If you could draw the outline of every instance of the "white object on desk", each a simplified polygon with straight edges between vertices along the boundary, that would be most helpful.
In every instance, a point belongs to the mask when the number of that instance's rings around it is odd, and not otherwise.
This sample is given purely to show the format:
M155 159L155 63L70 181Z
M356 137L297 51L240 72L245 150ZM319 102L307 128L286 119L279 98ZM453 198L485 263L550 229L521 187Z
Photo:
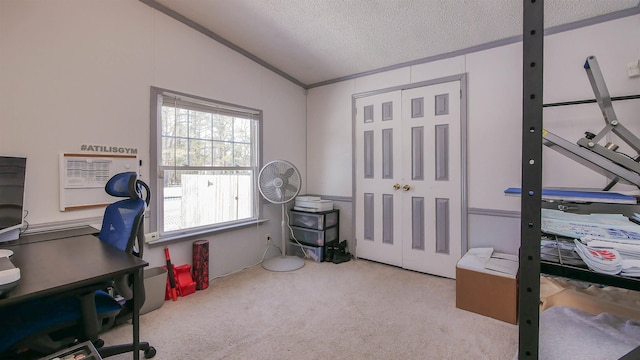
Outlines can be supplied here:
M321 212L333 210L333 201L329 200L323 200L319 198L305 196L299 197L301 196L295 198L294 210L297 210L309 212Z
M10 290L17 285L20 279L20 269L14 266L8 257L0 257L0 295Z
M13 251L12 250L4 249L0 249L0 258L1 258L5 257L8 258L13 255Z

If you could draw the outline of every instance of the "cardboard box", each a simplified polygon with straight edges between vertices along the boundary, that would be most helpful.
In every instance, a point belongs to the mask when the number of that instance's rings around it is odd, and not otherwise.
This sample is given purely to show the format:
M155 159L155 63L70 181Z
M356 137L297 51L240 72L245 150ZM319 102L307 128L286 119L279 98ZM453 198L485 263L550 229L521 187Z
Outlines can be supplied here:
M517 274L518 264L516 255L493 253L493 249L489 248L471 249L458 263L456 270L456 307L490 317L513 324L517 324L518 304L518 279Z

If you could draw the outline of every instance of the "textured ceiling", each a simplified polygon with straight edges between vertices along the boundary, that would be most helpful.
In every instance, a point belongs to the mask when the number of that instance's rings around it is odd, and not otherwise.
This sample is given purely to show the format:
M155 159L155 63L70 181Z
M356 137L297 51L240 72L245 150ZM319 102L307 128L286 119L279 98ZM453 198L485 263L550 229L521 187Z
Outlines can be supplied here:
M304 86L312 85L469 48L520 35L522 31L522 0L140 0L155 8L166 8L205 28ZM545 0L545 29L632 8L638 11L640 0Z

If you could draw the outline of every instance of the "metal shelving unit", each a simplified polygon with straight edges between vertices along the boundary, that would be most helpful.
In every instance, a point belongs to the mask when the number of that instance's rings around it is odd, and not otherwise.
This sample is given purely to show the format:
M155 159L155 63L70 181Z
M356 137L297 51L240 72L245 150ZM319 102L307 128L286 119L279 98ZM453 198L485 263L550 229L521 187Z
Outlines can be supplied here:
M539 327L540 274L543 273L635 290L640 290L640 279L600 274L580 267L546 261L541 261L541 214L540 210L543 206L542 197L542 143L549 140L543 137L543 66L544 0L523 0L523 106L522 151L521 231L519 293L519 340L518 355L519 359L538 359ZM607 126L606 131L612 130L610 120L615 119L613 111L605 111L610 105L608 94L595 93L603 112ZM615 181L623 180L636 185L637 172L628 175L617 168L605 170L616 175ZM598 80L589 70L589 59L585 65L592 84ZM623 139L632 138L632 142L638 142L635 136L628 137L629 133L621 127ZM640 346L623 359L630 359L640 354ZM620 209L622 213L636 209L639 205L632 205L633 208ZM635 95L620 100L639 97ZM601 98L605 98L605 104L600 103ZM596 205L596 209L607 205ZM605 150L603 156L609 157ZM570 157L575 158L573 152ZM631 145L637 150L637 146Z

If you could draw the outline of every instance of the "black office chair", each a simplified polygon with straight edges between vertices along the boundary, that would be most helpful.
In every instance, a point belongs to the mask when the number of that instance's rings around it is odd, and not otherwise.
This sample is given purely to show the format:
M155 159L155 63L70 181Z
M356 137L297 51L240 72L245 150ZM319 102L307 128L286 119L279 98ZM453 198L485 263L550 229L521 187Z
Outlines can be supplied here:
M107 284L97 284L89 288L85 288L65 297L41 299L0 309L0 319L3 323L0 327L0 358L32 358L35 354L46 355L69 346L76 342L90 340L97 348L102 358L133 351L133 344L129 344L104 347L98 335L123 319L129 319L133 308L132 276L123 276ZM105 191L113 196L128 198L109 205L105 210L102 226L99 236L100 240L125 252L142 257L144 233L143 226L144 213L150 200L150 191L148 186L138 179L135 171L115 175L106 184ZM144 351L145 358L150 358L156 355L156 350L146 342L140 342L140 350ZM110 287L126 301L122 304L102 289ZM140 296L140 304L144 303L144 286L140 286L136 296ZM143 199L143 189L146 195Z

